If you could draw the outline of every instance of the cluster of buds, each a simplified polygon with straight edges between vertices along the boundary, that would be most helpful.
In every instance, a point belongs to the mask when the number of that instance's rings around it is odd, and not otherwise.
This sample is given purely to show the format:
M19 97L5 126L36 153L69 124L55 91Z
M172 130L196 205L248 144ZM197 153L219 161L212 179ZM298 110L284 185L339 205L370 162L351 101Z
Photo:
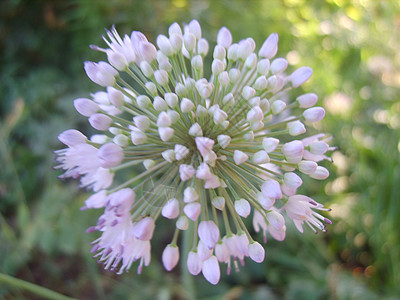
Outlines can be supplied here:
M333 149L327 144L329 137L323 133L304 138L307 124L317 122L324 118L324 108L314 106L319 98L313 93L303 94L292 100L289 91L300 86L310 78L313 69L302 66L291 73L287 72L288 62L283 58L274 58L278 50L278 36L275 32L269 36L256 54L256 44L252 38L246 38L234 44L229 30L224 27L219 30L210 71L204 65L204 59L209 50L209 43L203 38L200 24L194 19L182 29L176 22L169 27L168 36L160 35L156 41L158 48L137 30L122 38L113 27L104 38L108 48L91 47L106 54L108 62L86 62L84 66L89 79L106 89L92 94L90 98L78 98L73 102L77 111L88 118L91 126L100 132L88 138L80 132L70 129L59 135L59 140L68 147L57 151L58 167L66 171L61 177L80 178L81 186L93 190L94 194L86 200L83 209L104 209L104 213L89 231L100 231L100 237L93 242L93 251L106 268L122 272L128 270L134 261L139 261L138 273L150 263L151 240L158 218L162 217L173 220L175 230L162 255L162 261L168 272L176 266L181 255L179 247L179 232L189 232L184 238L191 237L192 250L184 254L189 272L194 275L201 273L210 283L215 284L220 280L220 264L226 264L228 273L247 257L258 263L263 262L265 255L264 247L251 236L244 219L252 218L255 232L262 231L266 243L267 233L280 242L285 238L286 228L285 216L293 221L298 230L302 232L304 223L316 232L325 230L325 223L331 222L318 212L329 210L312 199L296 192L303 183L301 176L322 180L328 177L329 171L317 163L328 158L325 154ZM132 173L137 175L122 180L123 176ZM212 71L209 81L203 74ZM143 187L153 184L143 193ZM124 174L114 180L116 173Z

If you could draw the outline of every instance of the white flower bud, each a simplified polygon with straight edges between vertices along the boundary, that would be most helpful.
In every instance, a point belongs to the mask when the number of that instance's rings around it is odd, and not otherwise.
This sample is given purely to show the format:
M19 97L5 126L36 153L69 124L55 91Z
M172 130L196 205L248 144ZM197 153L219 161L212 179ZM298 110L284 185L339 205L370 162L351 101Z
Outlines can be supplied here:
M318 180L322 180L326 179L329 175L329 171L325 168L321 166L318 166L315 171L314 173L310 174L310 177Z
M268 81L265 76L261 76L259 77L258 77L253 86L256 90L260 91L265 90L268 86Z
M97 63L87 61L87 62L84 63L84 68L86 72L86 73L91 80L97 84L104 87L109 86L113 86L115 83L115 78L118 74L118 72L112 67L108 63L101 61Z
M107 116L103 114L98 113L91 115L89 118L89 122L93 128L98 129L96 130L104 131L108 129L112 123L112 119L108 116Z
M146 170L148 170L152 168L155 164L155 161L150 159L147 159L143 161L143 164Z
M243 40L239 42L239 44L237 52L238 58L245 60L252 52L252 44L247 40Z
M190 100L187 98L183 98L180 104L180 108L183 113L187 113L192 111L195 107L194 103Z
M285 221L283 217L280 213L275 210L269 211L266 215L267 220L271 226L273 226L276 230L280 230L284 225L285 227Z
M185 86L181 83L177 83L177 85L175 87L175 91L178 96L181 97L185 96L187 94L187 90Z
M260 106L260 97L254 97L249 100L248 99L248 103L251 107Z
M133 130L131 133L131 140L134 145L140 145L145 143L147 139L147 138L146 134L139 130Z
M198 168L196 172L196 177L200 179L206 180L211 178L212 176L212 175L208 166L206 163L201 163Z
M132 230L134 236L138 239L143 241L147 241L151 239L152 238L155 227L155 225L154 220L150 217L146 217L141 220L135 224Z
M122 92L112 87L107 87L107 92L108 98L111 104L112 104L116 107L119 107L123 105L125 101L125 98Z
M225 57L226 55L226 51L224 47L220 45L217 44L214 49L213 56L214 59L217 59L222 61Z
M158 93L156 85L152 82L148 82L144 84L146 85L145 86L148 91L150 94L150 95L154 97L157 96Z
M181 51L183 43L183 39L181 35L175 34L171 34L169 40L171 45L175 53Z
M298 103L300 108L308 108L313 106L317 103L318 99L318 97L316 94L312 93L306 93L308 94L304 94L296 98L296 100Z
M257 195L257 201L261 204L264 209L268 210L274 205L275 201L275 199L273 198L266 197L262 192L258 192Z
M142 131L146 131L150 126L150 120L147 116L143 115L141 115L133 117L133 120L136 127Z
M264 196L269 198L276 199L280 199L282 198L282 194L281 189L279 184L276 180L272 179L267 179L261 186L261 191Z
M196 38L192 33L186 32L183 37L184 46L187 50L189 52L193 52L194 48L196 44Z
M174 150L170 149L163 151L161 154L164 159L168 162L172 163L175 159L175 154Z
M248 250L250 258L257 263L260 263L264 261L265 255L265 249L257 242L253 242L248 246Z
M168 83L169 79L168 77L168 73L164 70L157 70L154 72L154 76L158 84L160 84L162 86L166 86Z
M220 237L220 233L218 228L216 224L212 221L201 221L198 227L198 235L201 241L210 249L214 248Z
M173 198L171 200L170 198L167 202L163 207L161 213L163 217L170 219L174 219L178 217L179 215L179 202L177 199Z
M272 90L273 93L276 93L282 89L285 84L285 82L281 76L280 76L273 75L268 78L269 89Z
M279 74L285 71L288 65L288 63L286 59L282 58L277 58L273 60L270 67L270 70L272 74Z
M281 100L277 100L272 103L271 108L273 114L278 114L282 112L286 107L286 103Z
M172 93L166 93L164 96L165 100L170 107L173 108L178 104L178 96L176 94Z
M289 77L293 87L296 88L298 87L308 80L311 76L313 72L311 68L309 67L305 67L303 66L294 71Z
M179 260L179 250L177 246L169 244L164 250L162 254L162 261L164 266L167 271L171 271L177 264Z
M178 23L174 22L174 23L170 25L168 31L170 37L172 34L176 34L180 36L182 36L182 32L181 28Z
M262 59L258 62L257 67L257 73L266 76L269 71L270 66L270 62L269 59Z
M164 99L159 96L155 96L157 97L154 97L153 106L155 110L160 111L164 111L168 109L167 103L166 103Z
M198 123L194 123L190 128L189 131L189 135L196 137L199 136L203 136L203 133L201 128L199 124Z
M154 72L154 71L150 64L146 61L142 61L140 64L140 68L143 73L146 77L150 77L149 78L153 76Z
M264 117L263 112L259 106L254 106L248 111L247 116L247 121L248 121L252 124L258 122L258 121L262 121Z
M236 83L240 77L240 70L239 70L235 68L231 68L229 71L229 76L231 83Z
M191 60L191 66L196 70L202 70L203 68L203 60L201 56L199 55L194 56Z
M215 285L219 282L220 278L220 269L217 258L215 256L211 256L211 257L203 262L202 273L206 280L212 284Z
M180 216L177 221L176 223L176 227L181 230L183 230L183 231L188 229L189 223L189 222L186 216Z
M182 145L178 144L176 144L174 148L175 154L175 155L176 160L181 160L186 157L189 153L189 149L186 147Z
M196 172L196 170L190 165L185 164L181 164L179 167L179 169L180 177L182 181L186 181L191 178L193 177Z
M229 76L227 71L226 71L222 72L222 73L218 75L218 80L222 87L227 87L230 81Z
M123 131L119 128L113 127L111 127L107 130L109 130L109 132L115 135L123 133L121 132Z
M238 51L239 45L235 43L233 44L228 48L228 52L227 56L229 60L236 61L238 57Z
M279 38L277 33L272 33L265 41L260 49L259 54L260 57L264 57L265 58L270 59L276 55L278 48L278 42Z
M97 208L101 208L105 206L107 201L107 194L106 190L102 190L90 196L85 202L85 206L82 208L80 209Z
M145 43L140 43L139 48L140 55L142 55L143 59L148 62L150 63L154 61L156 59L157 55L157 51L156 47L152 44L148 42L143 42Z
M223 197L216 197L212 199L212 205L216 208L222 211L224 209L225 205L225 198Z
M89 117L94 114L98 112L100 109L98 104L91 100L86 98L79 98L74 100L74 106L75 108L78 112L79 113L84 116Z
M241 165L239 164L243 163L248 160L248 155L243 152L239 150L235 150L234 153L234 160L237 165Z
M162 141L166 142L167 141L172 138L172 137L174 134L174 129L173 129L169 127L159 127L158 129L159 135Z
M191 202L193 203L189 203L184 206L184 212L187 217L193 221L196 221L198 218L200 214L201 210L201 204L197 202Z
M158 46L162 53L168 57L172 56L174 54L174 50L169 40L166 36L162 35L159 35L156 40L156 42Z
M263 128L264 126L264 122L260 121L258 121L251 125L251 129L254 131L257 131Z
M193 251L190 251L188 255L187 264L187 266L189 273L195 276L199 274L201 271L203 263L201 259L199 257L198 253Z
M289 134L292 136L296 136L302 134L306 132L306 129L303 123L299 121L292 121L294 122L289 122L287 125L287 129L289 130Z
M226 120L228 116L226 112L218 108L217 110L216 108L213 114L214 118L213 118L215 123L217 124L221 124Z
M246 58L245 63L245 67L248 69L252 69L256 67L257 63L257 58L256 54L253 53L251 54Z
M201 27L198 21L194 19L193 19L188 25L189 32L193 34L198 39L200 39L202 34L201 29Z
M217 37L217 44L227 49L231 46L232 42L232 35L230 31L225 27L222 27L219 31Z
M201 89L200 91L199 89L199 93L202 98L202 99L206 99L210 97L214 88L214 85L212 84L206 84L208 85L204 85Z
M120 134L116 135L113 139L113 142L121 147L125 147L127 146L129 142L129 138L126 136L122 134Z
M255 96L256 93L255 89L249 86L245 86L242 91L242 95L244 99L248 100Z
M235 102L234 98L232 93L228 93L225 97L224 95L223 102L224 104L230 106L232 106Z
M222 61L218 59L214 59L212 63L212 72L214 76L216 76L223 72L225 67Z
M301 186L303 182L300 177L296 174L292 172L287 172L289 173L285 173L284 176L283 183L290 188L292 188L296 189Z
M318 166L318 164L317 163L313 161L308 161L304 160L300 162L299 161L298 167L301 172L305 174L311 174L315 172Z
M151 103L151 102L148 96L144 95L139 95L138 97L137 95L136 101L139 107L143 109L147 108Z
M264 148L264 150L268 153L275 151L275 150L279 144L279 139L273 138L264 138L262 144Z
M61 133L58 137L59 140L64 144L70 147L72 147L81 144L86 143L87 139L85 135L78 131L73 129L69 129Z
M172 123L170 118L168 114L164 111L160 113L157 120L157 127L169 127L171 124Z
M231 137L227 135L219 135L217 136L218 144L224 149L228 146L231 141Z
M250 214L251 210L251 209L250 205L248 201L244 199L240 199L235 201L234 206L236 211L241 217L245 218Z
M206 180L204 187L206 189L214 189L221 186L220 180L219 179L216 175L212 174L210 178Z
M124 157L123 151L121 147L113 143L107 143L100 147L97 153L97 155L100 161L100 165L104 168L111 168L116 166L120 164L122 161Z
M197 53L203 56L203 57L207 55L209 49L209 45L207 40L203 38L202 38L198 41L197 48Z
M197 201L199 198L199 196L195 189L191 187L186 187L184 191L184 197L183 199L185 203L188 203Z
M208 113L207 109L202 106L203 105L198 105L197 108L196 112L196 116L199 118L204 117L208 115Z
M299 163L302 159L302 158L304 151L304 147L302 142L297 140L294 140L294 141L284 144L282 148L282 151L285 156L287 161L291 163Z
M174 110L167 110L167 113L171 120L172 125L173 124L178 121L180 117L179 113Z
M270 160L269 156L267 152L263 150L260 150L254 154L252 159L255 164L264 164L269 162Z
M120 71L123 71L127 69L128 63L125 57L120 53L114 51L110 49L106 51L108 61L113 67Z
M101 134L95 134L90 137L90 141L97 144L102 144L106 143L109 139L107 135Z
M325 111L324 108L320 107L311 107L313 108L309 108L303 112L303 116L307 122L317 122L323 119L325 115Z
M327 143L320 141L314 141L316 142L312 142L309 146L310 152L313 154L320 155L324 154L329 150L329 146Z

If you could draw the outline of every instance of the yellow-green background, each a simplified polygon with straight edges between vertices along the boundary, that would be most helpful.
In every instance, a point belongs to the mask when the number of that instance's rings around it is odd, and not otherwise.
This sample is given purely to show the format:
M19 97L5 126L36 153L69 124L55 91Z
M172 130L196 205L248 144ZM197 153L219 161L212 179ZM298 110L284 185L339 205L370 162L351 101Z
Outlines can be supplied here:
M227 1L198 0L147 1L107 0L44 1L2 0L0 6L0 271L69 296L84 299L184 299L188 298L211 299L400 299L400 143L400 6L398 1L360 0L347 1L343 0ZM85 233L85 229L95 223L101 211L80 212L80 208L88 195L73 181L62 182L55 177L61 173L51 170L55 160L52 151L61 147L56 136L65 129L76 128L91 133L86 119L74 112L72 100L77 97L84 97L99 89L84 75L83 61L105 59L102 55L88 49L89 44L105 45L100 37L114 23L121 35L136 30L143 31L152 42L158 34L165 33L172 22L188 22L195 17L201 23L204 35L213 47L219 27L226 26L231 30L235 42L251 35L259 46L270 33L277 32L280 36L278 56L287 57L290 71L304 64L314 69L313 78L302 87L307 93L313 91L319 95L319 104L327 108L327 117L317 125L318 130L334 134L333 144L340 148L333 154L334 164L323 164L331 170L331 176L323 182L306 179L301 191L332 208L330 216L333 222L326 234L298 233L290 223L285 242L267 241L265 263L257 264L248 260L240 272L222 278L218 286L211 286L200 275L188 283L178 268L170 273L165 272L160 263L161 249L170 241L172 230L158 227L153 246L152 264L138 277L134 268L127 274L120 276L105 271L91 258L89 243L98 235ZM42 299L32 293L0 281L0 299Z

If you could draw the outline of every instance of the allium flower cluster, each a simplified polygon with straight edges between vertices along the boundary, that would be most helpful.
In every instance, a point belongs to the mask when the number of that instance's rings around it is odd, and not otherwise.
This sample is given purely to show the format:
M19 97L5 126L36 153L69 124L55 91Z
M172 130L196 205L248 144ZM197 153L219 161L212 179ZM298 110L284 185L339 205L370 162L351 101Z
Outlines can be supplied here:
M66 170L62 177L80 178L81 186L93 190L94 194L87 199L83 208L105 209L96 224L87 231L100 231L100 237L94 241L92 250L108 270L127 271L135 261L139 261L138 273L150 263L151 241L157 220L162 217L172 220L175 230L171 242L166 246L162 256L163 265L169 272L177 265L180 256L187 257L187 268L194 276L201 272L210 283L215 284L220 280L220 264L226 264L228 273L247 257L258 263L264 260L265 250L250 234L243 219L251 218L256 232L262 231L266 243L267 233L280 242L285 238L286 226L285 216L293 221L300 232L305 224L315 231L323 231L329 220L318 212L329 210L306 195L297 194L297 190L303 183L301 176L322 180L328 177L328 170L318 164L332 148L328 144L329 137L325 133L303 138L307 124L320 121L326 115L323 108L314 106L319 98L313 93L304 94L292 100L289 91L300 86L310 78L313 69L303 66L292 72L287 71L288 63L284 58L274 58L278 49L278 34L272 33L257 52L255 41L251 37L234 43L230 31L224 27L220 29L212 55L211 69L204 65L205 57L209 51L209 43L203 38L200 24L194 19L182 29L176 22L169 27L168 35L159 35L154 46L142 33L136 31L121 37L113 27L104 38L107 48L91 46L94 50L105 52L108 61L86 62L84 67L89 79L106 89L92 94L90 98L78 98L73 102L77 111L88 118L91 126L101 132L88 138L77 130L68 130L59 135L59 140L68 147L57 152L58 167ZM179 248L179 232L188 230L193 246L189 253L182 253ZM113 179L116 173L138 174L123 181ZM203 77L211 72L210 80ZM168 197L164 189L169 189Z

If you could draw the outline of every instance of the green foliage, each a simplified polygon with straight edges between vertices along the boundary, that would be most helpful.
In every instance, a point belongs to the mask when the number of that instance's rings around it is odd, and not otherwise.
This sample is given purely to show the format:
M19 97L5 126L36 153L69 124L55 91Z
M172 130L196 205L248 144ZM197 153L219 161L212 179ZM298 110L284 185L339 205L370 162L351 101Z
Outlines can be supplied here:
M198 298L211 299L334 299L395 299L399 293L400 271L400 195L398 187L400 180L400 70L399 5L397 1L341 0L227 1L195 0L152 1L101 0L50 1L7 0L0 3L0 95L0 152L1 162L0 185L0 271L79 299L187 299L192 295L181 282L179 269L167 275L160 263L161 250L168 241L169 228L164 228L152 245L154 252L152 263L140 277L133 272L119 277L101 269L90 255L90 242L96 234L87 235L84 230L96 222L99 212L82 213L79 209L87 195L79 191L76 182L62 183L55 178L59 173L53 170L53 151L61 147L56 138L64 129L77 128L89 133L88 123L73 110L72 101L75 97L87 95L98 88L85 77L82 65L85 60L105 59L99 54L89 50L88 44L104 45L101 39L103 29L115 24L120 33L128 33L132 30L143 31L152 41L174 21L181 23L196 18L200 21L206 38L213 44L219 28L226 25L232 32L235 41L251 35L259 46L270 32L278 32L280 37L278 56L286 56L293 69L304 64L312 67L315 74L303 90L316 92L320 97L319 103L327 108L327 116L321 124L323 131L335 134L332 143L339 148L333 155L334 165L326 165L331 171L331 177L324 183L307 180L302 191L330 204L334 223L326 235L300 234L290 227L284 243L268 240L266 262L259 265L248 261L242 271L225 277L217 287L211 286L200 278L193 278ZM0 297L20 299L32 298L32 294L8 285L0 285Z

